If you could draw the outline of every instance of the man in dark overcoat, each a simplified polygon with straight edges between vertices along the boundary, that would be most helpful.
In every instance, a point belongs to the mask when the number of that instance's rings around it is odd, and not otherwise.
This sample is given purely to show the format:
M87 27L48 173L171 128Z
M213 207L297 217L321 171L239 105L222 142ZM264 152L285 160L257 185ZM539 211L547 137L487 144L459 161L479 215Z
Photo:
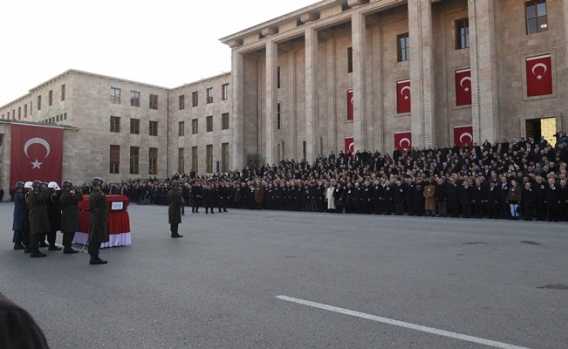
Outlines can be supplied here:
M23 192L24 186L24 182L18 181L16 184L16 191L14 195L14 206L13 221L13 225L12 229L14 233L13 236L14 250L20 250L24 249L24 245L22 243L24 224L25 205L26 205L24 198Z
M177 181L173 181L171 190L167 194L167 198L169 205L168 210L168 214L171 233L171 238L180 238L184 236L178 233L178 227L181 222L181 216L180 211L183 200L182 201L182 196L179 190L179 185Z
M50 223L50 229L47 234L47 238L49 245L48 251L53 251L62 250L56 244L57 231L61 231L61 218L60 197L60 188L56 182L49 182L48 187L50 191L50 197L46 202L47 206L47 210Z
M31 257L44 257L47 255L39 251L39 247L40 239L43 240L46 233L50 231L50 224L47 211L46 201L49 200L50 192L46 185L42 185L41 181L34 181L32 185L32 191L28 194L27 202L29 210L30 230L30 241Z
M90 221L89 230L89 245L90 265L106 264L106 261L99 258L99 251L101 243L109 242L108 223L108 208L105 195L102 191L103 180L96 176L92 181L93 190L89 198Z
M75 232L79 230L79 220L78 216L79 212L78 206L79 202L83 200L83 195L81 191L75 189L70 181L64 181L62 184L63 191L60 200L60 205L62 213L61 216L61 230L63 234L63 244L64 248L63 253L68 254L76 253L79 251L72 249L72 242L74 238Z

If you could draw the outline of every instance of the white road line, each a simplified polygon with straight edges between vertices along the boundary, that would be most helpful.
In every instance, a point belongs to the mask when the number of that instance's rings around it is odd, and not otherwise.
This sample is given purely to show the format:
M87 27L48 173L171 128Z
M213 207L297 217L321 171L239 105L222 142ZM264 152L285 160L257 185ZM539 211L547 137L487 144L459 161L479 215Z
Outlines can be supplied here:
M513 345L481 338L433 328L414 324L391 319L368 314L328 305L327 305L281 295L276 297L278 299L295 303L321 309L334 312L361 318L387 324L423 332L465 341L503 349L530 349L530 348Z

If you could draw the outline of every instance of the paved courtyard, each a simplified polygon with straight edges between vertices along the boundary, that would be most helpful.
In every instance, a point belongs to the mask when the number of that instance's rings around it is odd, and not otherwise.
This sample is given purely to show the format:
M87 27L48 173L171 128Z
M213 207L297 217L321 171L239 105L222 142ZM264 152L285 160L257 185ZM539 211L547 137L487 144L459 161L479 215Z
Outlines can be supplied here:
M566 348L568 339L568 280L568 224L562 223L526 222L235 210L216 215L193 214L187 209L180 229L183 239L170 239L166 207L132 205L130 209L132 246L102 250L101 257L109 261L108 265L90 266L87 254L65 255L60 252L48 252L48 258L34 259L12 249L11 231L13 204L3 202L0 206L0 291L29 311L43 329L52 348L456 348L478 348L531 349Z

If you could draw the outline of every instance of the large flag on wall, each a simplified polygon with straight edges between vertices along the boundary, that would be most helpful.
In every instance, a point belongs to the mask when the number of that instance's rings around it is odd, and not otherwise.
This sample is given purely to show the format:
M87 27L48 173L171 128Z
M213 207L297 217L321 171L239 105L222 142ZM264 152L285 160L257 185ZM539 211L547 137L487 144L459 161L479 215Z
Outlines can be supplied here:
M552 66L551 55L542 55L542 56L527 58L526 61L527 96L530 97L535 96L548 95L553 93L552 76Z
M352 137L346 137L345 140L345 148L344 152L347 154L349 153L354 154L355 150L354 142L354 138Z
M454 127L454 142L458 147L463 148L466 144L470 149L473 145L473 127L470 125L466 126L460 126Z
M401 152L410 150L412 146L412 136L410 131L406 132L402 132L396 133L394 135L394 144L395 148Z
M466 70L455 71L456 93L456 106L472 105L471 82L471 69L464 69Z
M55 181L61 185L62 172L63 128L16 124L11 124L11 146L10 185L15 186L16 181L31 181L38 180L46 182Z
M411 99L410 80L406 80L402 81L397 81L397 114L406 113L410 113L411 109Z
M348 112L347 116L347 120L353 120L354 110L353 90L348 90L347 93L347 108Z

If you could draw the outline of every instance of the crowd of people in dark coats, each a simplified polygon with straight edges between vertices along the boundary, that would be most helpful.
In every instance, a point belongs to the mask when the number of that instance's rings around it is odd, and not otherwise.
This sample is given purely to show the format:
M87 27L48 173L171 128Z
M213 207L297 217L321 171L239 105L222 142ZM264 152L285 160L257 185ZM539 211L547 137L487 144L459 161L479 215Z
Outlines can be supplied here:
M530 138L517 140L478 144L472 146L419 149L395 151L393 155L362 151L351 154L342 152L319 157L311 164L305 161L283 160L279 164L248 167L240 171L199 176L193 172L162 180L155 179L131 180L105 186L103 190L110 194L127 195L133 203L167 205L166 193L170 190L170 183L174 180L179 182L185 205L191 206L196 214L202 206L206 212L226 212L228 208L303 211L344 213L484 218L519 219L529 220L568 221L568 191L566 174L568 159L568 145L559 141L554 148L543 138L538 141ZM84 193L90 192L86 185Z

